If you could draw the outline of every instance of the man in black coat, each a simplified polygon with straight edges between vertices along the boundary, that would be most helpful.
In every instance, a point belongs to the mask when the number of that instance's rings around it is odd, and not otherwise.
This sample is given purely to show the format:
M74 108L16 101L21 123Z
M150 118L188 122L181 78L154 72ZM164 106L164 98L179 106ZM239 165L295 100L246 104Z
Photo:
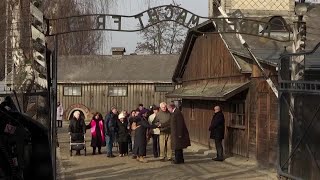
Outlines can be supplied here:
M214 109L214 115L212 119L211 124L209 128L210 134L210 138L215 140L215 145L217 153L217 157L212 159L215 161L223 161L223 151L222 140L224 139L225 123L224 115L223 114L220 107L219 106L215 106Z
M113 148L113 144L115 140L118 129L117 123L118 119L118 113L116 107L112 107L110 113L107 114L105 118L105 129L106 137L107 153L107 157L115 157L113 154L112 150Z
M175 154L175 158L173 162L175 164L179 164L184 163L183 150L184 149L191 145L190 140L189 134L183 115L180 110L176 108L175 104L171 103L168 107L169 112L171 113L170 118L171 136L171 147L173 151L174 149Z

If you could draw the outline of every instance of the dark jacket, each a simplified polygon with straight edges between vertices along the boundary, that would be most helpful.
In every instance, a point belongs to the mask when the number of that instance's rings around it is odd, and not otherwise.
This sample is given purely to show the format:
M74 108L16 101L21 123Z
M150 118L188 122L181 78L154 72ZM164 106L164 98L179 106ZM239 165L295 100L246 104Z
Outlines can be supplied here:
M106 135L111 136L115 136L115 134L116 134L118 130L117 123L118 119L118 115L111 112L110 113L106 115L105 120L105 131Z
M84 134L86 133L86 126L85 121L80 117L77 121L77 119L73 117L70 121L70 122L68 130L71 134L71 141L74 142L82 142L84 140L83 135Z
M85 121L80 117L77 121L77 119L73 117L70 121L70 122L68 130L70 133L80 133L85 134L86 130L86 126Z
M143 117L144 118L136 118L137 126L141 126L135 130L135 137L134 150L133 150L135 155L141 156L145 156L146 154L147 139L146 135L148 128L152 129L158 127L155 125L150 125L147 120Z
M128 134L129 136L128 132L129 134L128 126L128 122L124 121L123 124L119 119L117 122L118 129L117 138L117 142L128 142Z
M175 109L173 113L172 113L170 117L171 133L171 145L173 150L179 150L187 148L189 146L191 146L189 134L183 115L179 109Z
M160 131L162 133L170 134L171 133L170 120L170 112L168 111L164 112L161 110L160 110L155 117L154 121L155 123L159 123L161 124Z
M225 119L223 114L220 110L219 112L215 113L212 119L211 124L209 128L210 134L210 138L213 139L224 139L225 123Z

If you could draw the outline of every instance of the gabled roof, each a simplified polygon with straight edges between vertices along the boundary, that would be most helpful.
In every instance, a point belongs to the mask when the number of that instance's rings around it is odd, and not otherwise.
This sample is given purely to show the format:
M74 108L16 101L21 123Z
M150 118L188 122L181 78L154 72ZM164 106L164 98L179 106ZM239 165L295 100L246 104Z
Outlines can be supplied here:
M114 56L84 55L82 56L60 56L58 60L58 83L159 83L171 83L173 72L178 60L179 55L134 55Z
M166 97L173 98L195 99L209 100L226 101L230 98L239 93L247 89L248 89L250 82L246 82L244 83L240 83L220 84L212 83L191 85L182 87L175 90L174 91L167 94Z
M268 39L261 37L254 36L248 35L242 35L244 39L252 50L254 54L260 62L274 66L277 66L281 55L285 49L290 52L292 46L292 42L281 42ZM178 64L174 72L173 81L178 81L182 77L186 65L197 37L203 35L199 32L215 32L215 26L211 21L207 21L188 31L188 32L182 51L181 55L179 59ZM242 73L251 73L251 67L246 61L246 59L251 59L249 52L243 47L240 41L236 36L236 34L230 33L221 33L221 37L234 59L237 66ZM320 5L315 7L309 11L305 18L307 22L307 50L313 48L320 40L320 28L315 27L311 28L314 30L308 30L308 27L315 26L320 24ZM315 67L320 69L320 52L319 52L311 56L306 56L306 70ZM266 22L274 17L265 17L263 18L253 18L253 19ZM287 22L291 23L290 21Z
M177 79L181 78L184 72L184 68L187 63L195 42L198 36L202 36L201 32L214 32L215 30L214 24L210 21L206 21L193 29L189 30L179 59L178 64L174 72L173 81L177 81ZM245 60L252 57L250 55L245 48L243 48L240 42L237 38L235 34L226 33L224 34L220 34L222 39L225 43L226 46L229 50L240 72L245 73L251 73L251 66ZM254 43L254 45L252 45L252 49L255 54L257 54L257 58L261 61L272 65L276 65L274 62L276 58L279 58L281 53L272 43L263 41L261 42L257 41L257 37L245 36L246 38L250 38L250 41L248 41L249 46ZM265 51L269 54L263 53L256 52L264 48L268 48L269 45L269 51ZM276 55L274 54L280 54L273 59L270 57ZM274 51L278 51L280 52L276 53Z

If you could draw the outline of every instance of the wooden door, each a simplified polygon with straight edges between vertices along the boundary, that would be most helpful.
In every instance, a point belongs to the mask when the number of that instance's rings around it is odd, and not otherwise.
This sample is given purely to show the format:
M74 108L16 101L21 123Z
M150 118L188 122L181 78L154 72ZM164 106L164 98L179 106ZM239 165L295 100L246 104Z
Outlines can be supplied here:
M231 103L230 105L230 109L228 114L226 135L226 153L230 155L234 155L234 154L246 157L248 157L248 145L247 130L248 132L247 125L247 117L248 117L245 104L244 102L239 102L235 103Z

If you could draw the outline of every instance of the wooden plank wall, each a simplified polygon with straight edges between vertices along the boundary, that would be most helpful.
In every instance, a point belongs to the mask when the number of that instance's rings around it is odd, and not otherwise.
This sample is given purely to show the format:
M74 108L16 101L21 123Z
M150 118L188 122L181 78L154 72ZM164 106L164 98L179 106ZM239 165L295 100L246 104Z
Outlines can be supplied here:
M203 145L209 145L213 143L211 142L210 144L209 133L209 128L213 114L213 110L212 109L213 103L209 101L189 100L183 99L182 102L182 112L183 114L188 128L191 141L199 143ZM192 111L192 107L191 106L193 103L194 107L193 112ZM192 119L191 115L193 113L193 117Z
M166 92L155 92L155 85L159 86L172 85L170 84L84 84L80 85L82 88L82 96L63 96L63 86L72 86L72 84L58 84L58 100L63 104L64 110L71 106L75 104L81 104L87 107L92 112L96 111L106 114L112 106L116 106L120 110L125 110L130 111L137 108L138 104L141 103L147 108L153 104L159 105L161 101L169 102L176 99L165 97ZM108 86L128 86L128 96L124 97L108 97ZM177 85L176 88L180 88L180 85Z
M278 142L277 144L278 134L278 100L268 85L263 79L259 78L253 78L251 82L252 87L250 87L256 91L251 91L251 98L250 102L251 106L250 110L249 135L249 157L255 158L262 164L268 166L272 166L276 165Z
M183 76L183 81L192 81L215 78L224 78L222 77L228 78L238 76L244 76L240 72L229 51L226 47L223 41L218 34L212 34L205 36L201 36L197 38L194 45L187 64L185 72Z
M233 83L238 83L250 81L252 82L249 92L249 99L246 99L246 104L250 104L246 108L247 127L245 127L250 130L241 131L240 129L228 129L226 132L226 139L227 151L257 159L265 165L275 164L277 155L277 138L278 126L277 128L278 119L277 115L278 105L277 99L272 91L253 63L253 74L241 74L229 51L218 34L212 34L205 36L201 36L196 39L182 78L184 86L196 84L203 84L209 82L218 84ZM213 105L218 104L229 108L228 102L221 102L194 100L188 100L182 99L183 111L190 133L191 140L206 145L210 145L209 134L208 128L213 114L212 109ZM267 65L263 65L268 74L272 77L273 80L277 79L277 73L274 67ZM191 111L190 103L194 102L194 110L195 114L193 119L190 117ZM228 108L224 109L226 121L229 119ZM245 143L247 147L241 146ZM231 97L230 101L234 100Z
M212 108L216 105L220 105L223 109L226 121L225 147L226 153L235 154L256 159L262 164L268 166L274 166L277 158L277 149L278 119L277 115L278 107L277 99L264 80L253 80L253 84L250 88L256 88L249 91L250 98L245 98L246 104L246 129L232 128L227 126L230 120L230 102L237 100L235 97L226 102L209 101L199 100L190 100L184 99L182 100L183 112L189 131L191 140L193 141L209 147L213 145L213 141L209 139L209 133L208 129L210 124L213 113ZM191 117L192 111L191 104L194 104L193 116L194 118Z
M213 111L213 107L217 105L220 105L223 109L224 114L226 119L228 119L229 113L228 104L225 102L212 101L204 100L195 100L183 99L182 102L182 112L184 116L189 132L191 140L192 141L207 146L212 147L214 143L213 144L213 140L210 140L210 136L209 127L214 113ZM194 105L193 114L193 118L191 117L192 111L191 103L192 104Z

